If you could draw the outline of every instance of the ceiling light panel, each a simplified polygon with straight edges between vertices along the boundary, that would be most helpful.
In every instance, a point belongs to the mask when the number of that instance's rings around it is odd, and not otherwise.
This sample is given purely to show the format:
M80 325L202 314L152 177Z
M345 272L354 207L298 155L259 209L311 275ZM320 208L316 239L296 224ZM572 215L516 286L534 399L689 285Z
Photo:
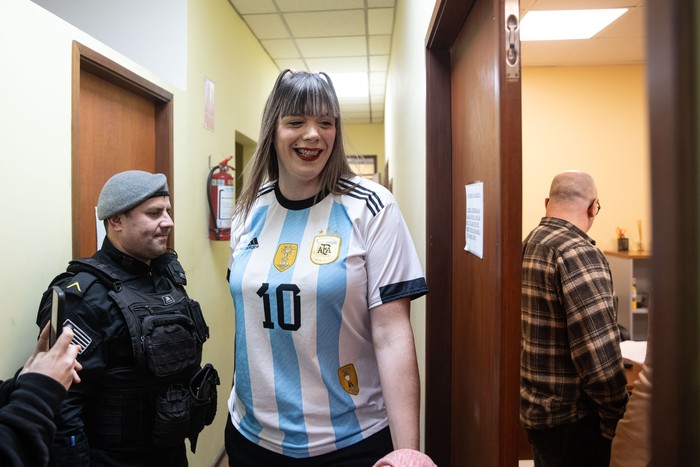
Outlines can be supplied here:
M529 11L521 21L520 32L520 41L564 40L589 39L609 25L627 11L626 7L619 9L605 9L595 10L591 9L581 10L565 10Z

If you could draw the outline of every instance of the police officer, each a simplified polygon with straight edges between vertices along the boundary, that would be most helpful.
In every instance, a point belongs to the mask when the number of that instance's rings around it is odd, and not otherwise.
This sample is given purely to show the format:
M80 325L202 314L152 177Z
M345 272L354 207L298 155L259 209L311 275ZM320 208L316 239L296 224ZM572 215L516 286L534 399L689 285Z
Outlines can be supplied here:
M126 171L115 175L106 182L97 202L97 217L105 223L106 237L100 250L90 258L71 261L66 272L56 277L51 285L59 285L66 294L65 324L72 328L75 342L82 348L77 360L82 364L81 384L72 386L57 415L57 433L51 448L50 466L187 466L185 438L189 438L193 452L197 434L214 417L215 401L210 400L206 420L192 427L193 420L203 421L191 412L195 398L189 384L200 369L202 346L209 334L198 304L188 297L184 289L186 277L177 257L167 246L168 235L173 227L168 187L165 175L139 171ZM48 320L50 295L46 292L36 321L41 327Z

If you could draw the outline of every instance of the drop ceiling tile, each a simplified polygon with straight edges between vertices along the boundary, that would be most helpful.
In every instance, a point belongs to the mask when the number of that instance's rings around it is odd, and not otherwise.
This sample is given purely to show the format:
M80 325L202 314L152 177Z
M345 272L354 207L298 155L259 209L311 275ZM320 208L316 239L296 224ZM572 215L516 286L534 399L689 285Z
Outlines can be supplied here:
M259 40L270 39L290 38L287 28L281 19L279 15L265 14L261 14L259 15L245 15L243 18L250 28L253 33Z
M275 61L275 62L280 70L287 69L292 69L302 71L310 71L307 66L303 59L280 59Z
M344 112L369 112L370 106L368 101L361 103L349 103L343 100L342 104Z
M324 71L328 73L337 72L367 72L367 60L363 57L347 57L345 58L310 58L306 60L308 67L313 71Z
M370 84L369 90L371 95L374 96L382 94L385 92L386 87L384 83L378 84L380 83L376 84Z
M390 53L391 41L391 35L370 35L369 38L369 51L370 55L387 55Z
M363 0L343 0L339 1L317 0L277 0L277 4L282 12L320 11L331 10L360 9L364 8ZM248 0L252 2L256 0Z
M298 39L297 44L302 54L306 57L312 58L325 57L365 56L367 52L367 42L365 36L354 36L352 37L335 37L312 39Z
M272 0L230 0L230 2L239 15L253 14L266 13L276 13L277 11Z
M535 0L520 0L520 9L521 13L522 13L532 8L532 5L537 1Z
M607 27L594 36L594 38L629 37L637 37L641 39L644 37L644 29L646 9L642 7L628 9L627 12Z
M274 60L281 59L300 58L301 56L293 40L291 39L274 39L270 40L262 40L261 43L267 52Z
M368 8L390 7L393 8L394 6L395 8L396 0L368 0L367 4Z
M619 37L608 39L591 39L592 42L580 50L575 59L592 65L638 64L644 63L645 55L644 42L631 38L623 38ZM572 56L565 59L570 63L574 60Z
M388 65L389 55L383 55L381 56L370 56L369 59L370 72L381 71L388 71Z
M365 26L365 16L363 10L343 10L339 11L304 13L287 13L283 15L286 22L292 34L298 38L323 37L354 36L365 35L366 31Z
M340 100L342 105L347 109L352 110L356 110L360 107L364 107L369 108L369 100L368 96L363 96L359 97L345 97Z
M368 9L368 32L370 35L391 34L393 30L394 12L394 8L380 8L376 9Z
M386 72L382 71L371 71L370 74L370 85L379 85L384 86L384 84L386 80Z

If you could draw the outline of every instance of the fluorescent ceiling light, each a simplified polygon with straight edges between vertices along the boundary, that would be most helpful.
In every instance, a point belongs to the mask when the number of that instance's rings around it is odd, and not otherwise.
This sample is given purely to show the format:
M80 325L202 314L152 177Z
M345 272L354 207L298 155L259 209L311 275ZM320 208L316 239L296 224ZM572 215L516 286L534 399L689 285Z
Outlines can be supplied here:
M520 31L520 41L562 40L579 39L589 39L613 22L628 10L627 8L611 9L563 10L539 11L530 11L526 13L521 22Z
M328 73L331 78L337 94L339 98L356 97L366 97L369 93L368 76L366 72L350 72L346 73Z

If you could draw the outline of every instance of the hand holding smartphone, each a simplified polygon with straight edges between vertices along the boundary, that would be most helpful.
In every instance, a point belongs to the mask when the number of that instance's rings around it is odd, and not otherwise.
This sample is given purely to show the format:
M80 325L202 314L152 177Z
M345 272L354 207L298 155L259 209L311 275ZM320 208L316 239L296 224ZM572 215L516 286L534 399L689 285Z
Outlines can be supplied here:
M49 346L52 347L61 333L65 319L64 317L65 299L65 295L63 291L60 287L54 286L52 288L52 299L50 323Z

